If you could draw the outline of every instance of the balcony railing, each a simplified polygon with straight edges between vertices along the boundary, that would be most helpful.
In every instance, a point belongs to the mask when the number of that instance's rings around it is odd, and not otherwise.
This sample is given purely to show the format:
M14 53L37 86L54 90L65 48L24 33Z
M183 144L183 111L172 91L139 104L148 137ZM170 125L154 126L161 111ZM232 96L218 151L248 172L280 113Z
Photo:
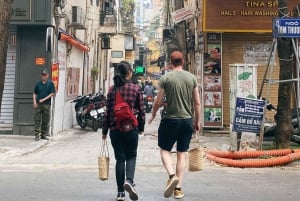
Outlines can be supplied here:
M101 12L100 13L100 26L109 25L115 25L116 23L116 18L115 11L113 10L105 10Z

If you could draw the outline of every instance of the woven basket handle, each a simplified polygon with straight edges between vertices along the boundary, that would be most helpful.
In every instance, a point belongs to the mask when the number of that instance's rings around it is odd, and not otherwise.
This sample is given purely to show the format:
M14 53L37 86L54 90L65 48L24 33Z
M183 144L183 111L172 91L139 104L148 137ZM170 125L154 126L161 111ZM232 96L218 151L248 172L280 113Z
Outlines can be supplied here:
M109 156L109 152L108 147L107 140L103 140L102 143L100 151L100 156Z
M191 148L196 148L201 147L200 139L200 135L199 131L196 131L194 135L195 137L191 139L191 144L190 142L191 147L189 148L193 149Z

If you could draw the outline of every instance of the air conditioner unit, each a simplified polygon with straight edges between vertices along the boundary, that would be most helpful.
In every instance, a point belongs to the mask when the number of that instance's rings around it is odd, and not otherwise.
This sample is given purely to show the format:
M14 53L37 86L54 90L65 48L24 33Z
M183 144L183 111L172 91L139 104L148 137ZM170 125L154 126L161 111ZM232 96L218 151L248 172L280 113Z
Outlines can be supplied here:
M83 9L81 7L77 6L72 6L72 24L76 24L83 25L84 23L83 24L84 20L84 16Z

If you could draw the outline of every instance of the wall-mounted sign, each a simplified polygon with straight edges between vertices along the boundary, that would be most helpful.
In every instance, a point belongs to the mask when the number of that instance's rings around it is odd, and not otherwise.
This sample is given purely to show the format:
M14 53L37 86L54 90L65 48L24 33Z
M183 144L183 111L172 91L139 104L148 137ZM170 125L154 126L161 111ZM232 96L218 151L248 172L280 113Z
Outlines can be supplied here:
M38 65L45 65L45 57L36 57L35 60L35 64Z
M286 37L299 38L300 36L300 18L274 18L273 21L273 37Z
M275 65L276 64L276 60L274 59L269 60L270 55L272 51L272 48L273 44L270 40L269 42L258 42L260 43L254 42L246 42L243 46L243 57L244 63L253 64L253 63L258 64L264 64L264 65L268 64L269 61L271 65Z
M261 0L257 1L241 0L222 0L222 4L220 0L204 0L203 12L203 31L208 32L272 32L272 19L279 16L278 13L278 0ZM293 16L292 11L300 2L297 0L288 0L287 3L289 12L289 16Z
M30 21L31 19L31 0L14 0L12 4L11 13L11 20L14 21Z
M123 58L123 51L111 51L111 57L114 58Z

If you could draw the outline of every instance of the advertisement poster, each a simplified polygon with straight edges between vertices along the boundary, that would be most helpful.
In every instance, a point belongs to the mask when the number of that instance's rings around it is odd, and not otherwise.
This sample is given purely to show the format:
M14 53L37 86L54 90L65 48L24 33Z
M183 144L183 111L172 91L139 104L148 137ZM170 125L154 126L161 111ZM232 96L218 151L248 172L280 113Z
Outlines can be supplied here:
M237 97L250 98L257 98L257 64L230 64L230 117L230 121L232 124L235 111L236 103L236 99Z
M204 114L204 127L223 127L223 103L222 84L222 80L221 49L221 33L207 33L207 52L204 57L203 72L203 92Z
M80 68L76 68L68 67L67 70L67 74L66 91L66 95L67 99L72 99L79 95L80 72Z

